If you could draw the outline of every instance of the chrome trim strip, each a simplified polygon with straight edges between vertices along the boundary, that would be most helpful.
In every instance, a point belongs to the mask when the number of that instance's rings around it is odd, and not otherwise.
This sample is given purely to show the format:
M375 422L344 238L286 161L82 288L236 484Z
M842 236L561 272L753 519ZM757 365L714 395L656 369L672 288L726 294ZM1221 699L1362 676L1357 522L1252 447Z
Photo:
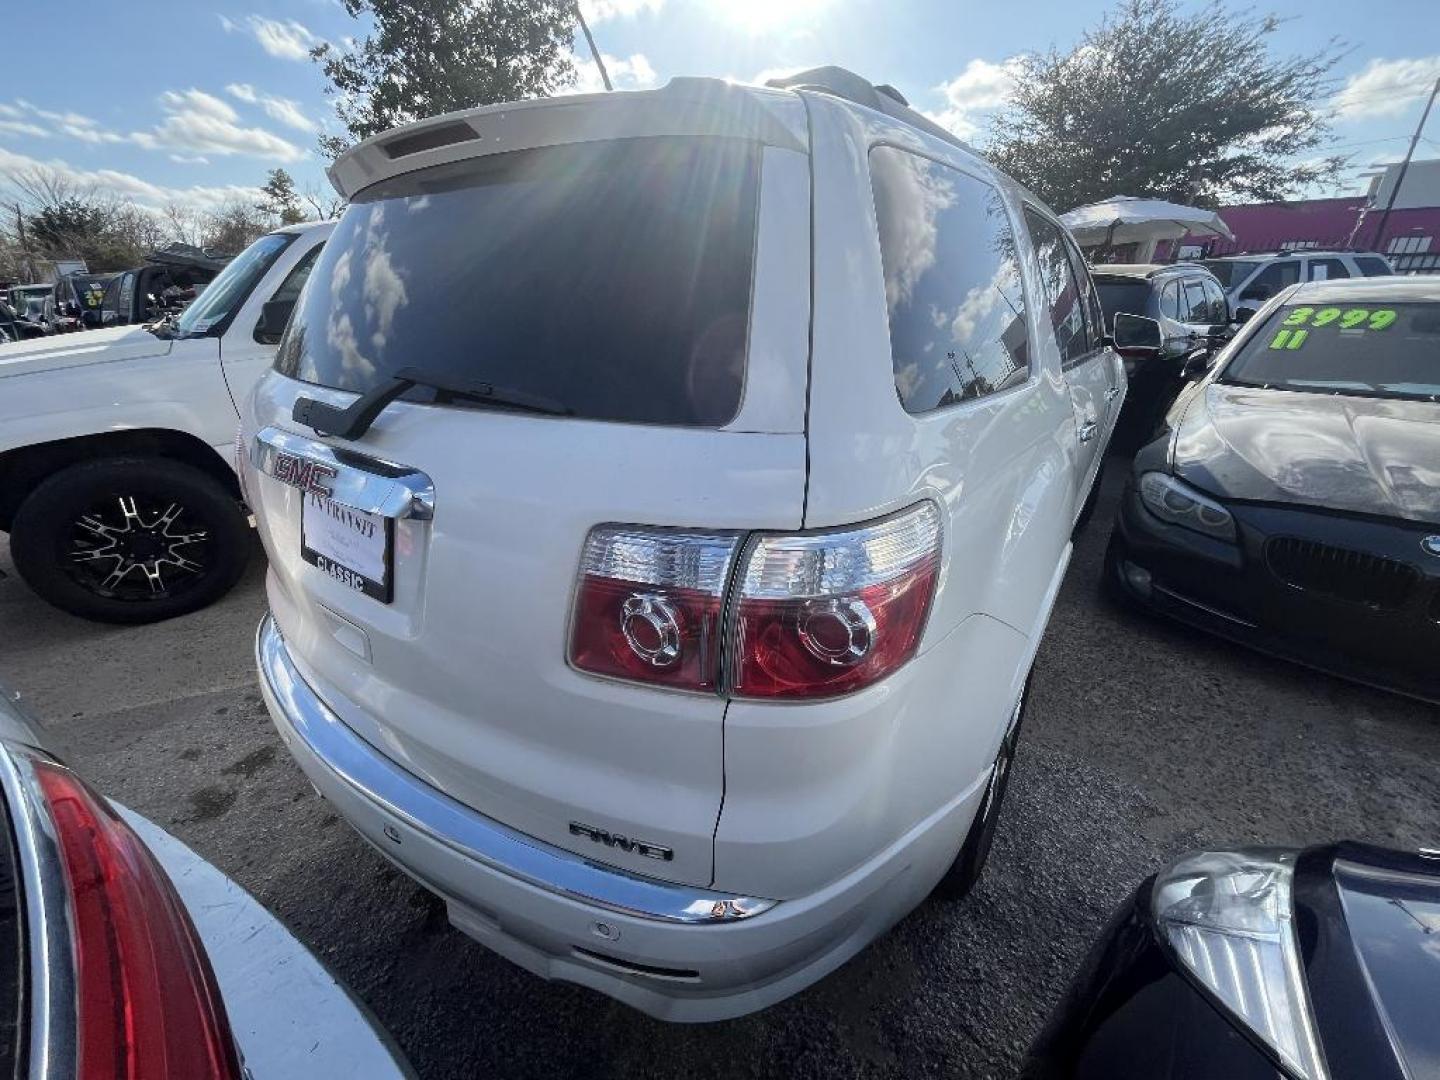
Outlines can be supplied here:
M272 615L266 614L257 631L256 663L287 724L321 762L352 790L431 839L487 867L547 891L614 912L670 923L720 925L755 916L775 907L775 901L723 893L659 881L599 865L507 827L455 801L393 763L350 730L305 681L293 661Z
M343 460L326 444L269 426L258 432L250 448L250 460L253 467L263 474L276 477L275 461L281 453L326 466L335 471L330 483L332 501L351 508L395 519L432 520L434 511L434 487L429 477L422 472L373 457L377 466L396 471L399 475L389 476L369 471Z
M39 796L29 758L33 751L0 743L0 783L9 811L16 847L16 861L22 880L19 886L27 933L29 981L26 1009L29 1013L29 1077L33 1080L76 1077L77 1061L76 976L68 890L52 824ZM12 708L0 697L0 712Z

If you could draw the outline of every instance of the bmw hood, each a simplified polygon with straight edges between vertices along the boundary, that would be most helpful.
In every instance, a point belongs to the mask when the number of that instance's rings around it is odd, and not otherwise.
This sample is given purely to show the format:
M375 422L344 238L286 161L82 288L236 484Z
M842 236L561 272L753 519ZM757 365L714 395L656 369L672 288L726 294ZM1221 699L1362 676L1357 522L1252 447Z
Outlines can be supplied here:
M171 348L174 341L158 337L138 326L126 326L66 334L0 345L0 380L7 377L87 364L140 358L166 354Z
M1250 501L1284 502L1440 525L1440 403L1366 398L1211 384L1194 397L1178 424L1172 461L1176 475L1219 497Z

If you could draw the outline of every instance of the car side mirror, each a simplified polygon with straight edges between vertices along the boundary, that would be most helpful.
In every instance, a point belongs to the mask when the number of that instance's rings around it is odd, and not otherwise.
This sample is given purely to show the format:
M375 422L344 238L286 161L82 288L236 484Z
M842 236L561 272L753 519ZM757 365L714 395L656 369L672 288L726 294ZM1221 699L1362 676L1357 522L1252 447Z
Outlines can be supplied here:
M1140 359L1152 358L1161 355L1164 343L1161 326L1157 320L1121 312L1114 315L1113 333L1109 342L1118 354L1125 358Z
M257 342L273 345L278 343L295 307L296 301L291 298L287 299L272 300L263 305L261 317L255 329L254 337Z
M1233 321L1238 325L1243 325L1253 318L1256 313L1256 309L1250 308L1237 308L1233 314Z

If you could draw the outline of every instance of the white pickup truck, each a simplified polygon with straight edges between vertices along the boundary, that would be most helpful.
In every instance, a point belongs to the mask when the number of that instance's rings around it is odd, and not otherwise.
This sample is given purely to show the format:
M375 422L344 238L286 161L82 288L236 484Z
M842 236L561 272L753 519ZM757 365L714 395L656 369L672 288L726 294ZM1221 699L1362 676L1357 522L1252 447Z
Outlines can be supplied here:
M198 609L224 594L242 574L252 546L232 461L238 402L272 361L281 330L333 224L326 222L287 227L263 236L234 259L178 319L150 327L130 326L0 345L0 531L8 532L14 567L36 592L55 605L78 616L109 622L150 622Z

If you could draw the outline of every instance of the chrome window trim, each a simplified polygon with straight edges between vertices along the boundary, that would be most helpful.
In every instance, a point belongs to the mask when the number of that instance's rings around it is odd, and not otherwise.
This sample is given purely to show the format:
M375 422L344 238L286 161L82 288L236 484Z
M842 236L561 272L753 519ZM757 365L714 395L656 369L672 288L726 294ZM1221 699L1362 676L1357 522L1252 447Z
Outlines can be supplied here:
M77 1063L76 973L74 967L73 932L63 865L49 816L40 799L29 758L30 752L3 742L0 746L0 786L9 807L21 884L21 895L27 939L28 1057L25 1074L35 1080L76 1076ZM0 698L0 711L9 707Z
M540 840L518 832L459 803L387 759L347 727L306 682L294 662L272 615L266 614L257 631L256 663L289 728L336 778L360 796L437 843L491 869L544 890L603 910L662 922L695 925L721 925L752 917L774 908L776 901L669 883L601 866Z
M432 520L434 511L434 487L429 477L422 472L372 457L376 465L399 473L391 477L370 471L344 460L329 445L268 426L258 433L250 449L250 461L255 470L276 478L276 461L282 453L335 470L330 482L332 501L346 507L395 519Z

